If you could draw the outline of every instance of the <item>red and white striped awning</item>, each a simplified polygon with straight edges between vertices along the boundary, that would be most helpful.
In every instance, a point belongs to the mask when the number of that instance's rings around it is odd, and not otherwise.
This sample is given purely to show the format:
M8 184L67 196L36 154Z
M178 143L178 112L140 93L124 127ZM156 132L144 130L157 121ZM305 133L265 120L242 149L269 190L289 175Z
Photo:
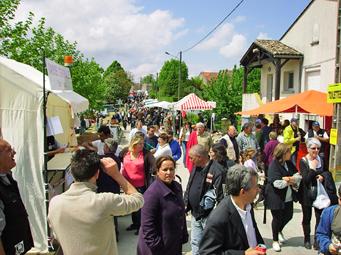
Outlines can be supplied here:
M215 108L215 102L207 102L201 99L193 93L191 93L180 100L174 104L174 109L177 110L185 111L188 110L210 110L214 108Z

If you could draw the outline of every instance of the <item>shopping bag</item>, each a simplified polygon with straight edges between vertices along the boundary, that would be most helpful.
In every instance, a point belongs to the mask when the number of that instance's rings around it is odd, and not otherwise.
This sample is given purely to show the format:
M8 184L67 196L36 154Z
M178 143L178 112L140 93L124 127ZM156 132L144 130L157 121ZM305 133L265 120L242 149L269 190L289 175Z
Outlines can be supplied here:
M329 197L326 191L321 182L317 180L317 196L314 202L313 201L313 206L318 209L322 209L327 207L329 206L331 202Z

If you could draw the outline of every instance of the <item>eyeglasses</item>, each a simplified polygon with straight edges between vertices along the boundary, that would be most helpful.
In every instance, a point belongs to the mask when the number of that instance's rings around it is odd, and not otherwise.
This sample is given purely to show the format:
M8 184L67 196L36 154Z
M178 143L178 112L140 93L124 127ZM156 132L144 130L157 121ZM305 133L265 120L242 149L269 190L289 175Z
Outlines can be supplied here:
M320 150L320 148L318 147L312 147L309 149L314 150Z

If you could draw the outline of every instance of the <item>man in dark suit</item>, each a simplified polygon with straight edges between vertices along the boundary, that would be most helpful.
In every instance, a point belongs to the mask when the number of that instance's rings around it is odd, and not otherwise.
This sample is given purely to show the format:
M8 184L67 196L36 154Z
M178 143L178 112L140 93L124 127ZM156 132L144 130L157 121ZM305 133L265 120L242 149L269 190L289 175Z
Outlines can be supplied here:
M229 196L224 198L208 217L200 245L199 254L202 255L208 254L243 255L265 255L265 252L261 251L255 249L258 244L263 244L264 242L260 234L255 221L253 210L251 204L254 200L259 190L257 183L257 173L252 169L239 165L235 165L228 171L226 181L227 189Z

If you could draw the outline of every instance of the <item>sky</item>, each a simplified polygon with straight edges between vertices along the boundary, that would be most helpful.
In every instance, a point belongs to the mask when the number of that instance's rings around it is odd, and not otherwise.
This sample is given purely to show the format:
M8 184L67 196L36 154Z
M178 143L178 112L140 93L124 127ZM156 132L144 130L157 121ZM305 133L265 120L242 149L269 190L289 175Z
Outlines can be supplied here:
M108 67L115 59L120 62L124 69L132 73L135 81L148 74L156 75L161 69L164 62L172 57L165 54L166 51L176 56L183 50L182 60L187 64L190 76L196 76L203 71L218 71L224 69L230 69L235 65L239 65L239 61L253 41L257 39L279 39L286 31L308 4L311 0L245 0L231 16L207 39L191 50L185 51L199 41L221 21L241 0L102 0L22 0L16 14L16 21L27 18L29 11L34 12L36 23L40 17L46 17L46 24L64 36L64 38L72 42L76 41L79 49L88 58L93 58L104 68Z

